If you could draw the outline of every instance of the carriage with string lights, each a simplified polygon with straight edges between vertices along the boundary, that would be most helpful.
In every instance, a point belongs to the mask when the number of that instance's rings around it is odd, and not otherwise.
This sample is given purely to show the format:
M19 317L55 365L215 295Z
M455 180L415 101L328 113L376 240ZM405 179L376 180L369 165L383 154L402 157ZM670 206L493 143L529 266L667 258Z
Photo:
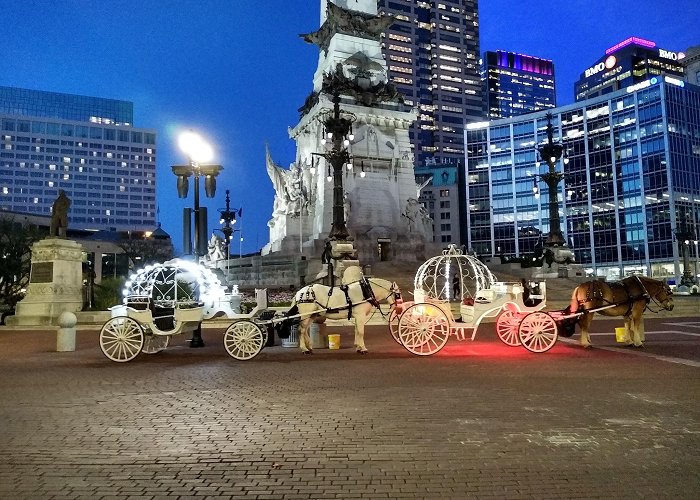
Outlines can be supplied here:
M459 340L474 339L481 323L487 318L496 317L496 331L500 340L508 346L521 346L532 352L545 352L553 347L557 339L557 328L543 328L543 319L549 319L548 315L541 311L546 305L546 283L512 282L500 282L484 263L475 256L464 253L451 244L442 254L429 259L419 267L414 280L414 300L403 304L393 310L389 318L390 331L394 340L413 354L426 356L438 353L445 345L451 335Z
M149 265L133 274L125 284L123 292L123 304L110 308L111 316L102 326L99 336L100 348L104 355L114 362L125 362L133 360L139 353L155 354L167 349L172 336L187 333L196 333L201 337L201 320L211 318L222 313L234 320L224 333L223 343L228 354L239 360L249 359L258 354L267 343L274 311L267 310L267 290L256 290L257 305L248 314L239 314L231 308L230 298L214 273L202 265L182 259L174 259L164 263Z

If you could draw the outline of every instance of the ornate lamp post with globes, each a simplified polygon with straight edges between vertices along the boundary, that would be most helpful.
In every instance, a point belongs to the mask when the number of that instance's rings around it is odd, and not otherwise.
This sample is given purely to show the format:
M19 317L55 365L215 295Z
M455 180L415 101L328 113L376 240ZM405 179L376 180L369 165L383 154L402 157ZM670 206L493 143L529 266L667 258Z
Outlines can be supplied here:
M553 137L552 114L548 112L547 116L547 143L538 147L540 158L548 165L548 171L539 177L547 184L549 200L550 233L544 245L549 247L558 246L567 246L561 229L561 225L558 207L558 186L560 182L564 177L564 173L556 171L556 164L561 159L564 152L563 146L559 143L554 141ZM568 165L568 158L564 157L564 162Z
M333 190L333 214L332 225L329 235L330 240L348 241L350 237L346 224L344 212L344 204L343 171L344 167L352 168L352 160L348 148L354 137L352 133L352 125L356 118L354 114L342 111L339 104L342 85L331 75L326 75L324 82L324 90L332 95L333 109L319 115L319 119L324 127L324 137L321 141L323 145L330 144L330 148L327 152L313 154L325 158L329 163L332 170Z

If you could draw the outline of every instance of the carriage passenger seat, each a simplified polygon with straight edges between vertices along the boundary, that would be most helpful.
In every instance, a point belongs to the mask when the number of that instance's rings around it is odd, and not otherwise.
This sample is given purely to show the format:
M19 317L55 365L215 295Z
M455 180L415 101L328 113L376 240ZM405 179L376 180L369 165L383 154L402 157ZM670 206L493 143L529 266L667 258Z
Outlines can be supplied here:
M482 289L484 290L479 290L474 300L479 303L487 303L491 302L496 298L496 294L494 290L490 289Z

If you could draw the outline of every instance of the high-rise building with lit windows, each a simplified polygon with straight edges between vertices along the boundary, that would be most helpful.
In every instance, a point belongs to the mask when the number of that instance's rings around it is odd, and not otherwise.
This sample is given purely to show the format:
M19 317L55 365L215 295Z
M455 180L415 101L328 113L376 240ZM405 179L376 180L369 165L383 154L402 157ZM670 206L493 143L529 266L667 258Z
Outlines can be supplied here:
M667 75L678 78L683 78L684 74L683 60L685 53L668 50L658 47L655 42L636 37L630 37L607 49L601 58L582 72L579 79L575 84L575 100L579 101L613 92L646 80L656 75Z
M448 0L432 1L410 0L378 0L378 9L380 13L393 15L396 19L386 32L383 39L383 50L388 67L389 79L405 97L407 103L416 106L419 111L418 119L409 132L417 166L425 164L426 160L434 160L438 163L455 163L463 158L464 152L463 140L464 123L481 120L483 116L482 91L480 76L480 64L478 1L474 0Z
M0 211L50 215L52 205L60 190L64 190L72 202L69 212L69 226L74 229L124 231L150 231L156 226L156 134L154 130L133 128L133 102L0 86Z
M551 60L505 51L487 51L484 55L482 66L482 76L485 89L484 102L487 117L492 119L510 117L541 110L556 107L556 99L554 66Z
M555 167L565 175L558 186L561 227L567 242L590 275L616 279L636 271L660 279L678 280L684 271L684 255L688 255L692 273L698 274L700 227L700 143L697 132L700 121L700 87L667 75L653 77L622 90L551 110L555 139L561 143L566 154ZM481 255L531 256L543 243L550 230L547 184L540 177L549 168L538 161L537 146L547 142L547 121L546 110L516 117L466 125L466 204L468 208L467 244Z

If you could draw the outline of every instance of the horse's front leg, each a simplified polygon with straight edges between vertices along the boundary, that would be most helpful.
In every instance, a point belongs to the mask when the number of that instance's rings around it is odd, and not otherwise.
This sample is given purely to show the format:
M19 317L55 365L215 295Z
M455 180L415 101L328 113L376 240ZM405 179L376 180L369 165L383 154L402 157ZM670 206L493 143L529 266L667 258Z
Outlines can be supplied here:
M368 352L364 342L364 329L366 320L357 318L355 320L355 339L354 343L357 353L364 354Z
M631 317L626 316L624 317L625 331L625 336L623 343L626 345L632 345L633 329L633 327Z
M312 350L310 346L310 337L308 332L311 321L310 317L305 319L301 320L298 328L299 344L300 348L304 354L312 354Z
M630 315L631 319L630 319L632 334L632 342L635 347L643 347L643 334L641 330L642 326L640 324L642 320L642 316L644 311L646 307L646 303L640 301L633 304L632 311Z
M593 313L584 313L581 317L579 321L580 332L580 343L582 346L587 348L591 346L591 342L590 338L589 329L593 316Z

